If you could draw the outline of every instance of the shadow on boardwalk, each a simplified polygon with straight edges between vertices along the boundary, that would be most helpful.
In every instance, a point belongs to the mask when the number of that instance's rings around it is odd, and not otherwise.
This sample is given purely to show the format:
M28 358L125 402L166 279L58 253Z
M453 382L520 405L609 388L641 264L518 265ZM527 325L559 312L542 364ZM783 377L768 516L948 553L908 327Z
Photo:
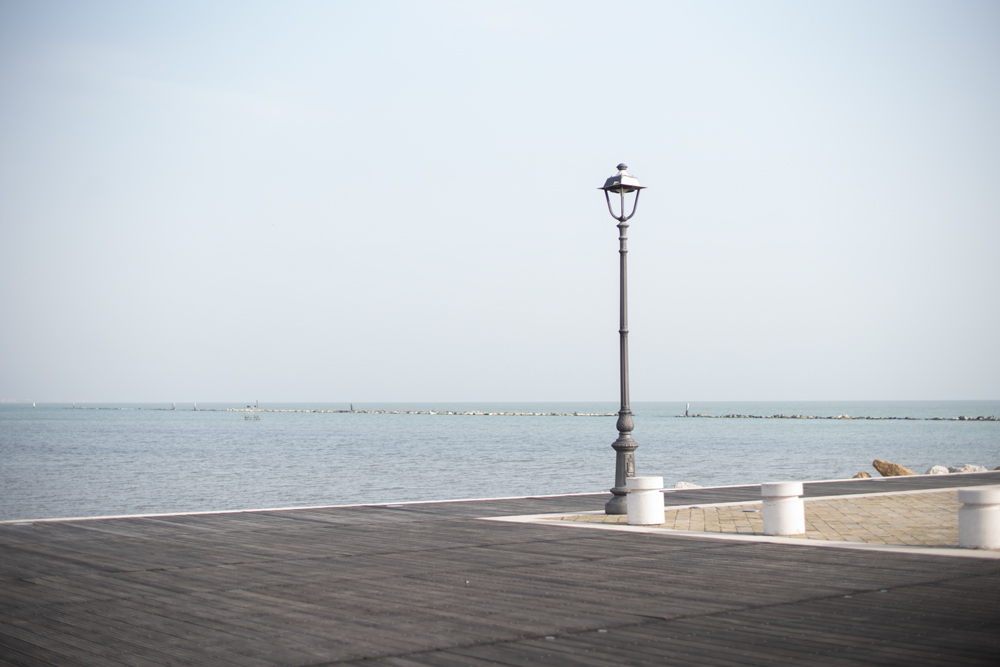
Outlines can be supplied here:
M857 664L1000 664L1000 561L790 546L481 521L478 517L598 510L604 495L52 522L0 526L0 663L12 665L358 665ZM1000 482L1000 473L912 479L840 482L806 490L813 496ZM759 498L759 486L674 493L670 502L726 502Z

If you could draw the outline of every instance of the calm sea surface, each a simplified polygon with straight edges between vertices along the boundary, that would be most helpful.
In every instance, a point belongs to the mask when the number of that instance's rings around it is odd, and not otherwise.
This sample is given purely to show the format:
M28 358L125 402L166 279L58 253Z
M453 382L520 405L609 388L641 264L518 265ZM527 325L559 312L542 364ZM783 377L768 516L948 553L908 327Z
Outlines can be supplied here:
M112 409L71 409L66 405L0 404L0 519L19 519L323 505L606 491L613 484L615 417L482 416L301 413L262 413L259 421L246 421L241 413L204 410L239 405L178 405L174 412L168 404L88 405ZM1000 422L701 419L682 419L683 403L639 403L634 405L637 475L662 475L670 488L677 480L708 486L791 479L810 480L849 477L869 467L874 457L898 462L920 473L932 465L980 464L992 469L1000 464ZM1000 416L1000 401L959 402L695 403L691 413L787 414L919 417ZM615 412L616 403L426 404L355 404L355 409L550 412ZM269 408L347 409L347 404L272 404Z

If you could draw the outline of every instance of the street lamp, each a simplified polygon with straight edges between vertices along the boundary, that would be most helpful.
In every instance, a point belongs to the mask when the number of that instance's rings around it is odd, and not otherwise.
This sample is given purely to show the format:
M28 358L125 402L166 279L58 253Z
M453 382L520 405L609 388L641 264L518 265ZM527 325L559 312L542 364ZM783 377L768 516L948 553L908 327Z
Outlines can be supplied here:
M638 180L626 172L627 164L618 164L619 173L607 179L602 189L605 193L609 212L618 222L620 249L620 377L621 405L616 426L619 434L612 446L616 453L615 487L611 489L613 496L605 505L605 514L627 514L626 479L635 475L634 451L638 446L631 434L634 427L629 401L627 301L627 222L635 213L640 192L645 187L640 185ZM611 193L620 194L620 214L616 216L609 198ZM626 216L625 194L636 192L631 214Z

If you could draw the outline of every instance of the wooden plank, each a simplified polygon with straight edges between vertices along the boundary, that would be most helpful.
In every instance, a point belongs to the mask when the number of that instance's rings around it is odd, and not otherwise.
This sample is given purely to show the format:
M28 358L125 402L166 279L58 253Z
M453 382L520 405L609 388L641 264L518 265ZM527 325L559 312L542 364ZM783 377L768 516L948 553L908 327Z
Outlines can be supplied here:
M251 646L262 643L269 649L275 661L285 664L311 664L339 658L347 643L329 636L318 642L316 636L303 631L303 624L285 622L280 616L232 615L231 609L209 604L203 600L197 605L191 605L189 600L167 598L122 602L124 608L140 608L149 613L153 613L175 620L200 626L207 632L223 634Z
M21 620L17 627L33 630L28 634L22 634L20 638L50 648L51 637L57 637L61 643L78 649L68 655L73 659L93 655L99 658L86 664L106 664L110 661L123 664L141 664L147 667L152 664L167 662L194 665L238 665L236 658L222 655L210 646L181 642L149 625L134 623L112 622L96 613L93 606L87 606L85 613L72 613L73 610L53 610ZM2 624L0 632L12 631L14 624Z
M4 665L13 665L27 667L51 667L59 665L72 665L87 664L82 662L73 660L66 655L15 637L7 628L0 627L0 659Z
M828 665L870 654L914 662L938 660L929 637L943 627L952 654L969 661L1000 658L994 634L1000 562L748 543L728 543L671 536L566 530L544 526L477 521L492 512L525 513L524 509L594 504L598 497L426 504L409 509L355 508L144 519L117 519L83 528L50 523L41 531L0 530L0 550L12 556L12 572L45 573L26 582L14 577L0 580L0 639L7 638L22 661L43 659L21 649L30 648L70 662L74 651L90 661L89 642L151 662L238 664L312 664L383 656L382 664L451 664L500 658L508 663L591 664L625 654L636 664L655 664L666 650L690 663L807 661L817 655ZM13 646L23 631L43 645ZM611 619L620 625L607 633L590 633ZM755 487L724 491L731 495L760 493ZM539 633L560 637L553 641L537 639Z
M114 665L126 665L130 667L153 667L154 663L129 660L129 656L125 655L98 642L77 637L60 627L54 632L41 630L45 626L39 626L22 621L15 623L0 623L0 646L8 646L26 659L37 660L43 664L60 665L92 665L96 667Z

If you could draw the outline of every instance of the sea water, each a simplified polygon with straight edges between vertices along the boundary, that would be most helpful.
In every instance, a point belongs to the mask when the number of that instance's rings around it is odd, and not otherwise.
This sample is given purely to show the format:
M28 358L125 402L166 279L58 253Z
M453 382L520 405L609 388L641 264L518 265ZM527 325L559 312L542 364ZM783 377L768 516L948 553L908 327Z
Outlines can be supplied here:
M243 405L199 405L196 411L190 403L172 410L169 404L96 404L88 406L0 404L0 520L223 510L594 492L607 491L614 483L615 417L388 414L309 412L261 412L259 420L246 420L243 413L222 410ZM663 476L668 488L681 481L707 486L775 481L847 478L863 470L877 476L870 464L875 457L898 462L920 473L932 465L979 464L992 469L1000 464L1000 421L904 421L683 418L684 403L638 403L634 405L637 474ZM691 413L724 414L906 417L1000 416L1000 401L958 401L950 402L879 402L693 403ZM422 404L355 404L354 409L509 412L612 413L619 407L612 403L426 403ZM344 410L349 404L262 405L273 408Z

